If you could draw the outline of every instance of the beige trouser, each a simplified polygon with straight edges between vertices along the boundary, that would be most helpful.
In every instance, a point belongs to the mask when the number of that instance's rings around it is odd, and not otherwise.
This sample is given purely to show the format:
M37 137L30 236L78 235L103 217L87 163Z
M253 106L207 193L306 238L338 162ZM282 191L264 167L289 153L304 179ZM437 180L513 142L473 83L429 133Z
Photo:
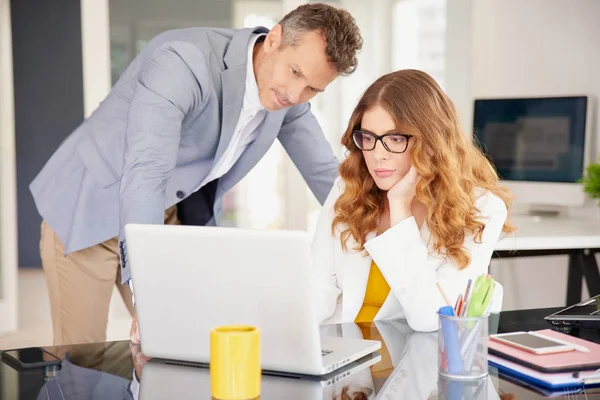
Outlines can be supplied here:
M118 238L113 238L91 247L64 255L65 249L63 244L49 225L43 220L41 228L40 253L48 287L55 345L101 342L105 342L110 301L115 283L131 315L135 312L132 302L132 294L128 284L120 284L120 263L118 249ZM165 224L179 224L176 205L165 211Z

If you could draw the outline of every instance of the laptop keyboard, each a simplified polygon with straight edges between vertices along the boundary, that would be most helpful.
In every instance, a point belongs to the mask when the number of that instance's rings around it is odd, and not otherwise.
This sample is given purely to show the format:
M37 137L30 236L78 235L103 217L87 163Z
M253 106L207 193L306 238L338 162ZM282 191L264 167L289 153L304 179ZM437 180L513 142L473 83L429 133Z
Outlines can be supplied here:
M332 353L333 351L326 350L322 350L322 355L323 357L327 355Z

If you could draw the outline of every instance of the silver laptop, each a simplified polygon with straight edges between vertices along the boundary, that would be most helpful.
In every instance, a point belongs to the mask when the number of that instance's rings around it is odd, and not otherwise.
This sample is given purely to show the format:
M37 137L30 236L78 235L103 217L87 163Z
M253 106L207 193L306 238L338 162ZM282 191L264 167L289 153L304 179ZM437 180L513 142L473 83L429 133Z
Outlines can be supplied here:
M258 326L261 331L262 370L311 375L324 375L378 350L381 346L381 342L320 336L311 287L309 242L307 232L227 228L128 224L125 230L143 352L149 357L209 364L209 333L213 327L238 324Z

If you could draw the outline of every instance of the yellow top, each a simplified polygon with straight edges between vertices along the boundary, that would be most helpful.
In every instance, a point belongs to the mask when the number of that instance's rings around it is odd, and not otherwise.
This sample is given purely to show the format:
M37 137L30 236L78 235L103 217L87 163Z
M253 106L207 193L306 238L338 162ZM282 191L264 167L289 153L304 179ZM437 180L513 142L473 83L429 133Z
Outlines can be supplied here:
M390 287L375 262L372 261L367 286L362 308L355 319L355 322L369 322L373 321L376 315L385 301L390 291Z

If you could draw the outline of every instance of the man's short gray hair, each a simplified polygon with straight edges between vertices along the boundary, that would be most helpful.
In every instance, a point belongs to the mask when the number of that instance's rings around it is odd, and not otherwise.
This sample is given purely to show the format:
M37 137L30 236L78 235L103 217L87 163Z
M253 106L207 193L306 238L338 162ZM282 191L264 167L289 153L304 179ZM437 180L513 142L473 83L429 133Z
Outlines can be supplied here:
M321 34L326 43L326 55L328 60L340 74L345 75L351 74L356 69L357 63L356 53L361 50L363 41L355 20L349 12L323 3L308 3L300 6L283 17L279 23L282 27L284 46L293 46L297 45L302 34L315 31Z

